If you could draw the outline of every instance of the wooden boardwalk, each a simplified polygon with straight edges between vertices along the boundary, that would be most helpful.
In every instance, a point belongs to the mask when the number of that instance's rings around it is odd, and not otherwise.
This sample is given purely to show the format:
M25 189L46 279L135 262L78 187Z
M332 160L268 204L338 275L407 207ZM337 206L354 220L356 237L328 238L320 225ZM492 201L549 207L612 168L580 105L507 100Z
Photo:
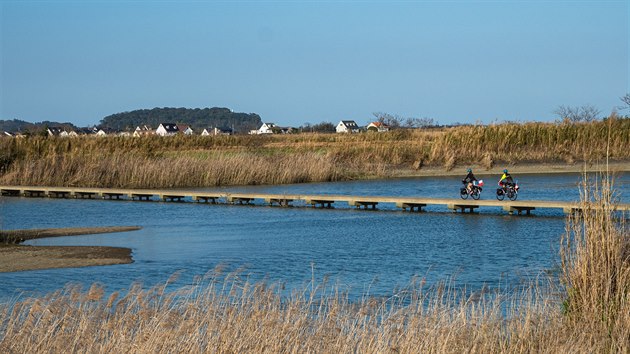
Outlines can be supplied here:
M530 214L532 210L541 209L559 209L566 213L573 213L581 210L579 203L573 202L526 200L518 201L476 200L405 197L339 195L264 194L256 193L211 193L199 191L184 191L141 189L121 189L89 188L16 186L0 186L0 197L21 197L97 199L140 201L191 202L234 204L251 204L257 201L271 205L290 206L296 202L315 207L331 208L336 203L341 203L351 207L367 209L376 209L379 204L388 204L403 210L416 211L423 211L426 206L440 206L452 211L472 212L485 207L497 207L510 214ZM630 211L630 204L618 204L616 210L625 211Z

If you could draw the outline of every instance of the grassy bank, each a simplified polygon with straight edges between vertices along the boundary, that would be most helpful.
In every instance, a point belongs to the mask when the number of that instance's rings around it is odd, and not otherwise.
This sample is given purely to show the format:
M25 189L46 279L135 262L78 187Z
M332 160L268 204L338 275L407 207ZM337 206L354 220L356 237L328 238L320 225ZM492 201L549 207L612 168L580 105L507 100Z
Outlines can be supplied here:
M605 182L594 189L585 189L582 205L584 212L568 219L566 233L561 242L562 287L558 289L534 286L523 293L510 296L459 293L443 285L426 288L422 281L412 283L408 288L389 298L366 297L353 303L342 293L325 285L309 287L285 297L280 286L248 282L235 275L224 276L218 271L211 273L196 285L171 293L165 291L166 285L145 290L136 285L123 295L116 293L106 297L102 288L95 284L86 292L74 286L42 298L30 299L0 307L0 349L4 352L215 352L219 353L306 352L414 353L419 352L459 353L464 352L487 353L492 352L621 353L630 351L630 234L625 225L625 217L614 212L614 195L609 184Z
M262 136L175 137L171 138L150 137L142 138L78 138L72 139L54 138L0 139L0 184L146 188L171 187L193 187L254 184L276 184L343 180L358 178L406 175L422 169L440 169L446 172L457 167L471 166L481 169L489 169L495 166L513 166L548 163L574 164L603 162L607 155L611 161L630 162L630 118L618 119L614 117L606 121L578 124L533 123L408 130L399 130L386 133L370 133L350 135L332 134L309 134Z

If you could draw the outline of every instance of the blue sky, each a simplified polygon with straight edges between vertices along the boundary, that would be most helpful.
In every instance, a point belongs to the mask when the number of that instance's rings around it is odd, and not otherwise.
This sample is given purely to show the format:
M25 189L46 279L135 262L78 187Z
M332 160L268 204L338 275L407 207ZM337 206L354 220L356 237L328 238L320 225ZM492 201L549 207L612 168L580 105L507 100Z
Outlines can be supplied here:
M629 92L629 28L630 8L629 1L202 1L0 1L0 119L20 119L33 122L46 120L69 121L82 126L97 124L105 116L118 112L157 107L228 107L238 112L259 113L263 120L287 126L352 119L363 125L372 120L374 111L408 117L430 117L443 124L503 121L552 121L558 105L573 106L592 105L607 114L622 102L618 98Z

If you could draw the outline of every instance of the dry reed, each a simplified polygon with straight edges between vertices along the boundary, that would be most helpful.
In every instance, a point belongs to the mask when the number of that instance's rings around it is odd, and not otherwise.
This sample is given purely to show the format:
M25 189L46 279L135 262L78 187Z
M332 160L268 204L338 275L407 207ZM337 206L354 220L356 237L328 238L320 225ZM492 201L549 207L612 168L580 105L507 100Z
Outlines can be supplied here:
M563 304L567 325L572 329L589 333L588 339L598 344L604 352L628 352L630 348L630 233L626 227L626 215L615 211L615 202L617 198L614 192L613 180L607 176L599 176L600 180L590 184L585 183L581 190L581 211L571 216L567 222L566 233L562 240L561 254L563 274L562 280L566 288L566 299Z
M542 163L554 162L571 163L595 163L608 157L612 160L630 161L630 118L616 118L612 115L607 121L578 124L527 123L428 129L400 130L384 133L350 134L310 134L259 136L228 136L208 137L194 136L127 138L120 137L102 138L54 138L0 139L0 184L112 187L194 187L249 184L271 184L343 180L367 177L387 177L399 171L411 171L424 167L441 167L449 171L459 165L473 166L488 169L497 164Z

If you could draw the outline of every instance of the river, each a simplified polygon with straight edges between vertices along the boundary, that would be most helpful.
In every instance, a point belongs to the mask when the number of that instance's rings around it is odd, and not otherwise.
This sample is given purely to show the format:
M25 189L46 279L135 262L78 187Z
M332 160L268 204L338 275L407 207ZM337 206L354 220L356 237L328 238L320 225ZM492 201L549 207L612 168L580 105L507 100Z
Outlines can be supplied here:
M69 283L80 283L86 287L95 282L103 284L107 291L125 290L135 281L150 286L164 282L176 272L180 274L174 286L183 286L218 266L225 267L228 272L240 270L243 277L284 283L287 289L298 289L308 285L313 276L318 283L326 279L354 297L367 294L387 296L407 285L415 277L425 278L429 285L447 279L474 291L483 288L511 291L537 277L557 274L559 241L565 230L565 217L560 210L535 210L532 217L507 215L500 209L485 209L477 214L455 213L429 206L426 213L403 212L387 206L375 211L341 207L333 209L203 204L1 197L0 202L0 226L6 229L130 225L140 225L142 230L131 232L29 240L30 245L100 245L132 248L134 263L123 265L0 273L0 302L28 295L37 295L58 289ZM427 177L418 178L207 189L220 191L274 193L372 195L457 198L461 177ZM519 200L579 200L580 174L521 175ZM615 189L621 202L628 203L630 199L630 173L617 175ZM497 176L479 176L487 181L481 199L493 199Z

